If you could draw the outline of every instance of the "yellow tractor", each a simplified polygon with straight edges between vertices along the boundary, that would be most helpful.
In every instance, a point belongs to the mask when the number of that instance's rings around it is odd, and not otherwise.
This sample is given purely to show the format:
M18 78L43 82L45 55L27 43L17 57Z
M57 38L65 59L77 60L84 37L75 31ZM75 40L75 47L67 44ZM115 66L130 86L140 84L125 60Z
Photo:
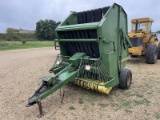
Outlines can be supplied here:
M130 40L132 44L132 48L129 48L129 52L132 57L143 56L145 56L146 60L147 63L152 64L156 63L157 58L160 59L160 44L157 38L157 34L151 32L151 26L153 22L154 21L150 18L137 18L139 19L135 19L131 20L132 24L130 33L128 35Z

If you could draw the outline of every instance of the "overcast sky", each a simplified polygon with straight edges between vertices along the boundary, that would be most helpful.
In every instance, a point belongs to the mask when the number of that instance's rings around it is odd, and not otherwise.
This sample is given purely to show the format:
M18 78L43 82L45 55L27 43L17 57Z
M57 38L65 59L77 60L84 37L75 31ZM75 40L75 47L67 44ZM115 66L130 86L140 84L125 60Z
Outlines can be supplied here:
M52 19L56 21L62 21L69 15L70 11L80 11L98 8L112 5L114 2L122 6L128 15L128 24L130 27L130 20L134 18L147 17L154 19L154 23L152 26L152 31L155 31L160 30L160 0L0 0L0 32L5 32L7 28L14 28L19 29L19 28L31 30L35 30L36 24L36 22L40 20L41 19L43 20L48 19Z

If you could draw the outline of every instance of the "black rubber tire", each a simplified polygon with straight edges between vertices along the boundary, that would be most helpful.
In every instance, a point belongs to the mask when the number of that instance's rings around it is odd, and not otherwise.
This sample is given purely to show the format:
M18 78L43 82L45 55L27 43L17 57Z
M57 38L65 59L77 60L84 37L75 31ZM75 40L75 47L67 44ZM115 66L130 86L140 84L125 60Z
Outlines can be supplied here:
M132 82L132 73L130 69L126 69L126 68L122 70L121 70L120 74L119 83L119 87L123 89L129 89Z
M157 58L160 59L160 44L159 42L157 49Z
M154 44L150 44L147 49L146 54L146 62L150 64L155 64L157 60L157 46Z

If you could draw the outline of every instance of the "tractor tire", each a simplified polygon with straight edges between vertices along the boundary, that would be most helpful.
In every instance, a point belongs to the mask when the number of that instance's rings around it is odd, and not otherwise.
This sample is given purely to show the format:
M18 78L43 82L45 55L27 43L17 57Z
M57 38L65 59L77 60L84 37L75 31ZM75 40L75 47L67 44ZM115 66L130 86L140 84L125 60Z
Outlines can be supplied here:
M157 49L157 58L160 59L160 44L159 42Z
M155 64L157 60L157 46L154 44L150 44L148 47L148 48L146 52L146 62L149 64Z
M121 70L120 74L119 83L119 87L123 89L129 89L132 82L132 74L131 70L127 69L122 69L124 70Z

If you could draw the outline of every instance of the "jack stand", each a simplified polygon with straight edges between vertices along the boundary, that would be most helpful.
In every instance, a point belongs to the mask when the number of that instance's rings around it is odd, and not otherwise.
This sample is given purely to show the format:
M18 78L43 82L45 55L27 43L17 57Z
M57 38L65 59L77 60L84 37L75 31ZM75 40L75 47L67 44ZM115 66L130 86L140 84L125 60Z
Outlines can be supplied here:
M40 118L44 116L44 114L42 110L42 105L41 101L37 101L38 109L39 109L39 113L41 113L36 117Z
M63 103L64 94L65 92L64 88L60 88L60 95L61 97L62 95L61 103ZM62 91L61 89L63 89L63 94L61 95L61 91Z

